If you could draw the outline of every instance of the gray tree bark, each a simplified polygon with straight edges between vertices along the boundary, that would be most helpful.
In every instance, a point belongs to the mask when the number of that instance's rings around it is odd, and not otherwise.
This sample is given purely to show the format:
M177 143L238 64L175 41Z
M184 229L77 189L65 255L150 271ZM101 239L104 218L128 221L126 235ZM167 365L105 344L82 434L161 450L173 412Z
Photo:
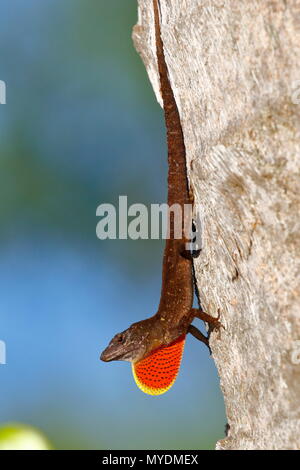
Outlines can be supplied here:
M211 343L224 397L229 427L228 436L216 444L216 449L300 449L300 240L299 236L300 190L299 178L300 166L300 2L296 0L161 0L162 34L170 78L181 117L187 152L188 173L201 213L203 236L203 252L194 265L203 308L212 315L221 310L221 320L227 330L212 334ZM157 97L161 104L155 53L153 10L151 0L138 0L139 8L138 24L134 28L134 43L144 62Z

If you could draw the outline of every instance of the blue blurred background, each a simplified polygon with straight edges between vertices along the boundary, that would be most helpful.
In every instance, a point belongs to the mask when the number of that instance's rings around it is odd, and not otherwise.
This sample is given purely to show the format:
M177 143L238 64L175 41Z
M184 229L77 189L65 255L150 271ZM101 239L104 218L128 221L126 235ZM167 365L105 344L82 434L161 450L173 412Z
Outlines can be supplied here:
M156 101L143 65L132 44L131 30L137 19L137 1L105 0L2 0L0 6L0 78L7 84L7 105L0 105L0 181L1 191L0 338L7 344L7 365L0 367L1 390L0 423L16 421L39 427L57 449L198 449L213 448L216 440L224 436L225 417L216 369L204 346L192 338L188 339L180 375L174 387L162 397L150 397L139 391L133 380L129 364L125 362L106 364L99 361L99 353L115 333L155 312L159 301L163 243L159 241L101 241L96 238L96 207L103 202L116 204L120 195L128 195L128 202L159 203L166 200L166 147L162 112Z

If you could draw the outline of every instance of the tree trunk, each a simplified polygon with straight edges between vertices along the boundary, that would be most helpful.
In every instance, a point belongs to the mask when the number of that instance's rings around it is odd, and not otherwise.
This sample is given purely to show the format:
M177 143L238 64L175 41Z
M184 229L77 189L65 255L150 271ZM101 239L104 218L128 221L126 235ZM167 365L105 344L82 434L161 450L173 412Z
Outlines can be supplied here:
M170 78L181 117L187 152L188 175L201 211L203 251L195 263L196 275L203 308L213 316L220 309L222 322L226 329L211 335L213 356L219 373L228 419L228 436L216 445L216 449L300 449L300 246L299 229L300 197L299 185L300 155L300 30L300 2L296 0L251 1L247 0L161 0L162 35ZM139 18L134 30L134 43L144 62L158 99L161 104L155 52L153 8L151 0L139 0Z

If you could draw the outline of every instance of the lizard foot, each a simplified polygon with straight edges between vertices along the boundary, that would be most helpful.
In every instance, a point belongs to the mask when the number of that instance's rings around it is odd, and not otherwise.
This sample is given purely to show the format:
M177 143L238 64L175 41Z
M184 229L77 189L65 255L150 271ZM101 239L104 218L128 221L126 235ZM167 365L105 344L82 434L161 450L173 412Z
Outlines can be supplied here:
M220 322L220 308L218 308L218 316L214 317L208 314L201 309L192 309L192 310L194 317L198 318L205 322L209 324L209 328L210 332L214 330L218 330L219 332L219 337L220 339L220 334L221 328L225 329L224 325Z

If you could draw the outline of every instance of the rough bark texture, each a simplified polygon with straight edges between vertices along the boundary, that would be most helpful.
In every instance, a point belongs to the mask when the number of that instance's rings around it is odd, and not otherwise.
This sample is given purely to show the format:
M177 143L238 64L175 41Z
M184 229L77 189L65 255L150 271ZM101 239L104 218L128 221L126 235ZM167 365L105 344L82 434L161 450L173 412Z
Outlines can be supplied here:
M170 78L181 117L187 151L188 172L201 212L203 227L203 252L196 262L196 273L203 306L208 313L215 314L219 307L226 330L211 336L213 355L219 374L230 428L227 437L217 443L217 449L300 449L300 315L300 241L299 236L300 190L300 95L296 88L300 88L300 2L291 0L161 0L162 32ZM139 20L134 29L134 42L144 62L157 96L160 101L155 51L152 0L139 0Z

